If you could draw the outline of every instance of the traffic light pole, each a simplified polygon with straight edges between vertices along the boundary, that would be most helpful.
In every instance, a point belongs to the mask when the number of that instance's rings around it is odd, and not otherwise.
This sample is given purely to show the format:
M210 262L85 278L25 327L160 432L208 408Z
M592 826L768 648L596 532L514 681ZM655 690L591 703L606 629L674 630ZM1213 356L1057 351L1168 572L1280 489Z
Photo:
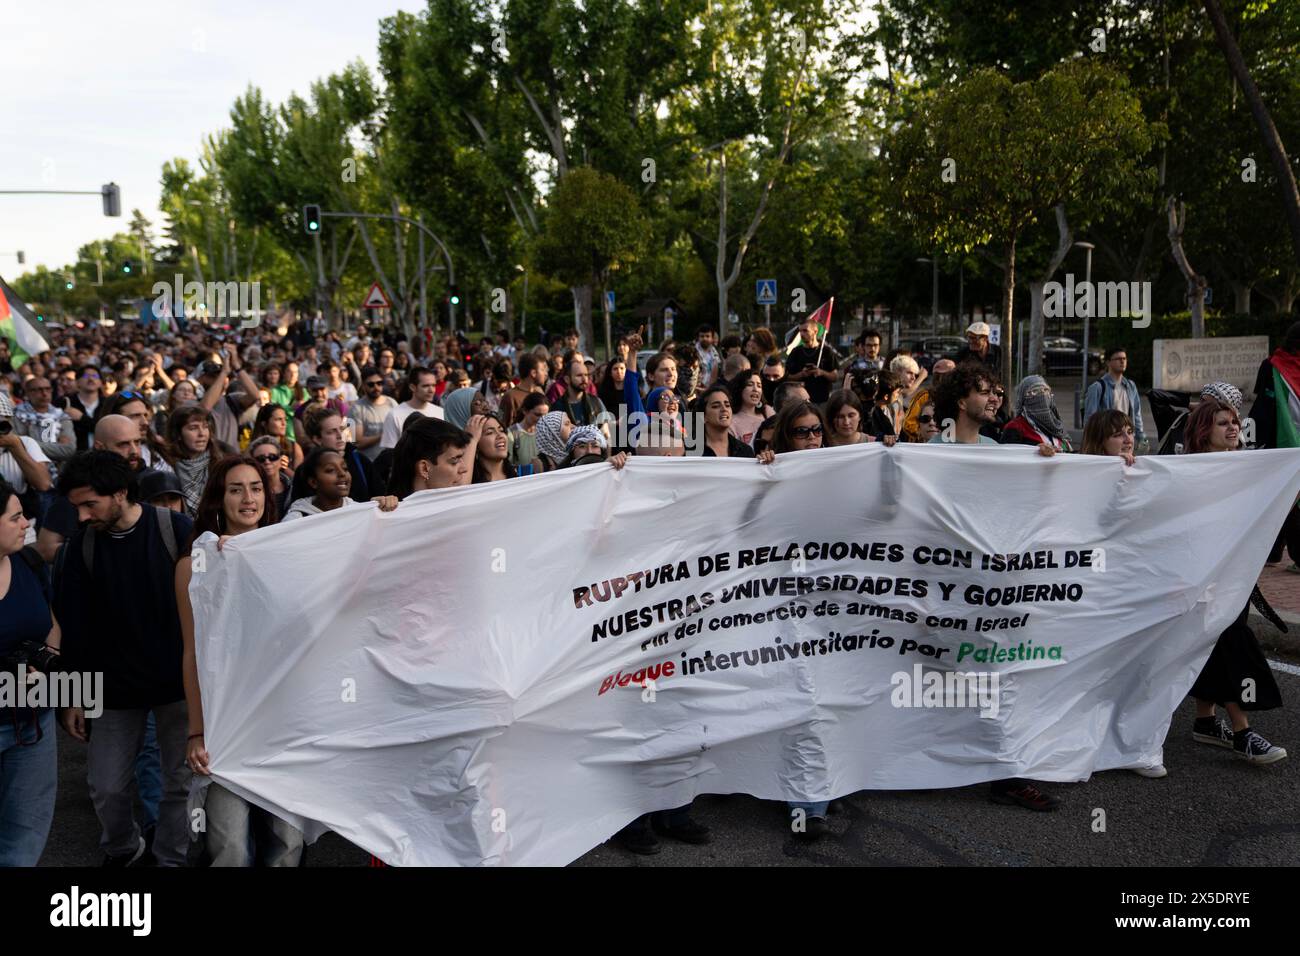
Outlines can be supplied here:
M103 201L104 215L115 217L120 216L120 188L114 183L107 183L98 190L63 190L41 189L0 190L0 195L100 195Z
M454 289L456 284L453 261L446 246L440 238L419 221L401 215L326 211L321 209L320 217L363 219L380 219L397 222L402 222L417 228L421 234L429 236L440 248L447 263L449 287ZM456 308L449 295L448 303L450 328L454 332L456 325ZM318 260L320 254L318 244Z

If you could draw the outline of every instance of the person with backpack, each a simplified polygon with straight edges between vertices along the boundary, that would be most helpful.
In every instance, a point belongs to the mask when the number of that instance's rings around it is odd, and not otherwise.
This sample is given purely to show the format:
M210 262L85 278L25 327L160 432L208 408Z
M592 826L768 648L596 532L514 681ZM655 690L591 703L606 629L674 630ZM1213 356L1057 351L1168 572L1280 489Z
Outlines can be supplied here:
M54 609L63 631L63 655L67 669L103 673L103 708L99 716L88 720L82 708L64 708L59 715L62 726L73 738L88 744L87 773L90 795L102 829L101 841L105 866L122 867L138 862L146 853L146 841L132 815L136 788L133 769L144 741L148 714L154 714L164 788L152 850L159 866L182 866L186 862L189 834L186 804L190 775L186 762L187 717L182 676L182 641L174 587L174 571L181 542L188 541L194 524L185 514L138 504L136 474L126 459L110 451L94 450L76 456L62 469L58 489L76 509L80 527L64 544L54 563Z
M58 769L54 716L52 708L0 708L0 867L34 867L40 859L47 839L54 814ZM61 637L59 625L52 612L46 564L32 548L23 545L29 522L24 515L16 490L0 481L0 667L7 671L23 662L30 670L35 655L59 651Z
M1127 366L1126 350L1121 347L1113 347L1106 350L1105 357L1107 372L1090 384L1085 394L1084 423L1085 427L1089 418L1099 410L1108 409L1118 410L1128 415L1134 426L1136 442L1140 447L1146 439L1141 414L1141 399L1135 382L1124 376Z

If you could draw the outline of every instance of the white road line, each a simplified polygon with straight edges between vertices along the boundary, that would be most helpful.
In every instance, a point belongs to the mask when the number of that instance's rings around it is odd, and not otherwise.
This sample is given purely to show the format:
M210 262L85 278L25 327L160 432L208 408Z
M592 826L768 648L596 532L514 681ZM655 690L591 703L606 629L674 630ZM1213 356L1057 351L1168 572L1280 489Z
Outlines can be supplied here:
M1300 666L1273 660L1267 661L1273 669L1293 675L1300 676Z

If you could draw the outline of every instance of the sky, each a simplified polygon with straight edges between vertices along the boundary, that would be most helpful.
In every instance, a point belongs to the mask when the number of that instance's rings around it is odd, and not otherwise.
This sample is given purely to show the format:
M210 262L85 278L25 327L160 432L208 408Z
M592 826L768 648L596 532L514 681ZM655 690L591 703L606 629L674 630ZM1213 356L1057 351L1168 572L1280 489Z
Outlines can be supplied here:
M79 246L127 229L132 209L139 208L160 232L159 187L162 163L177 156L196 162L204 136L229 125L229 106L252 83L274 104L359 57L374 71L380 19L399 10L417 12L425 6L418 0L232 0L43 0L33 3L5 2L0 22L5 39L0 78L0 189L96 190L111 180L121 187L122 217L105 218L99 196L0 196L0 276L13 277L42 264L52 269L74 262ZM19 268L14 252L25 251L27 264Z

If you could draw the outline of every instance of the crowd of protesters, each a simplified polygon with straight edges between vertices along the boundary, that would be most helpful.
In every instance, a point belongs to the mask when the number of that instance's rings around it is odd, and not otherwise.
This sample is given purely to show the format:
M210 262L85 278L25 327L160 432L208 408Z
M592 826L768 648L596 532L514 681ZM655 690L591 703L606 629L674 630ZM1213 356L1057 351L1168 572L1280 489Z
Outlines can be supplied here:
M581 352L577 330L529 350L523 340L415 337L377 331L323 332L304 320L280 331L222 332L199 326L167 334L140 326L95 327L57 334L49 352L21 363L0 362L0 659L43 650L66 669L104 674L104 707L97 717L70 706L57 715L68 735L87 745L88 791L100 824L104 865L298 865L303 854L303 834L210 779L189 596L192 542L210 531L220 539L366 502L391 511L412 493L596 465L621 468L631 455L736 457L770 464L775 456L819 447L874 443L1030 444L1043 458L1073 451L1048 381L1031 374L1005 395L987 324L973 323L961 355L925 366L904 349L882 356L880 334L868 328L842 356L809 320L785 348L767 328L719 340L706 326L693 342L665 343L642 364L640 334L625 336L606 364ZM1287 756L1250 727L1248 712L1280 706L1280 695L1243 611L1219 640L1195 687L1194 739L1262 764ZM53 818L57 764L53 712L10 708L0 723L0 865L35 865ZM1127 378L1124 350L1111 349L1106 374L1089 389L1081 453L1121 457L1130 467L1143 437L1140 397ZM1187 454L1238 450L1242 394L1231 385L1211 382L1181 426ZM620 832L618 842L633 853L656 853L659 836L705 844L712 836L686 806L647 815ZM1272 403L1278 381L1300 387L1299 323L1260 371L1259 401ZM1032 810L1052 810L1060 801L1029 780L1007 779L990 785L991 800ZM813 840L826 832L827 803L790 803L798 836ZM185 803L194 780L202 780L206 824L195 846ZM1286 443L1298 424L1272 416L1257 443L1264 448ZM1275 551L1300 556L1300 522L1291 511ZM1239 700L1244 678L1255 680L1254 700ZM1133 769L1147 777L1166 774L1159 764Z

